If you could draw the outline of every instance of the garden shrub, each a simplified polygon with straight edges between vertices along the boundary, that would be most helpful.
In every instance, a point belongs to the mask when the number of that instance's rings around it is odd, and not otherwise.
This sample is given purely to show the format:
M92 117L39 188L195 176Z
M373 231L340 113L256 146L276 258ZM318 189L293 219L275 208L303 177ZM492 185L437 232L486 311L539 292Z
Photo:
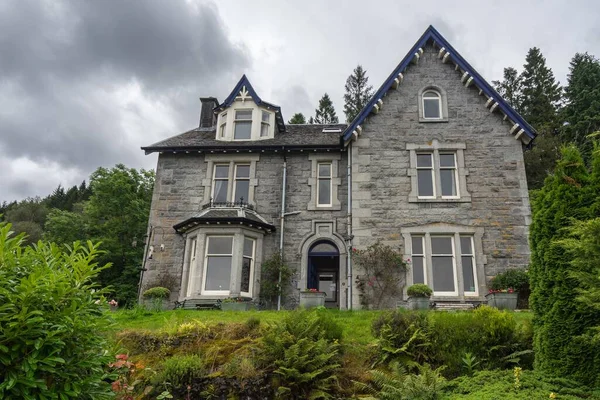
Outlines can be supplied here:
M60 398L97 399L107 397L111 393L107 375L108 362L114 360L109 351L110 347L102 333L110 324L102 299L103 291L98 290L94 282L102 268L98 266L95 260L99 253L97 246L89 242L85 245L77 242L70 248L60 248L56 245L39 242L35 246L24 247L23 235L11 237L9 224L0 222L0 399L49 399Z
M433 293L431 288L427 285L423 284L414 284L407 289L407 295L413 297L430 297Z
M445 376L457 376L463 368L463 358L467 352L485 368L497 368L513 362L518 362L527 368L531 362L531 331L518 325L511 314L486 306L482 306L473 311L461 312L441 312L419 313L403 311L396 311L382 315L373 322L373 334L379 341L380 361L385 362L395 359L399 359L406 364L408 361L420 364L427 362L437 367L446 365Z
M171 293L169 289L164 287L153 287L143 292L143 297L149 299L166 299L170 296L170 292Z
M168 389L170 387L181 388L192 384L194 380L207 376L208 372L204 359L197 355L175 355L166 359L159 368L158 373L152 379L153 384L160 388Z
M261 270L261 276L260 299L267 307L272 308L277 302L278 297L281 293L283 297L285 289L290 286L293 272L283 261L279 253L275 253L268 259L262 263Z
M525 309L529 308L529 303L530 287L528 274L526 270L522 269L513 268L497 275L492 279L488 287L493 290L498 290L511 288L518 292L518 299L517 308L521 309Z

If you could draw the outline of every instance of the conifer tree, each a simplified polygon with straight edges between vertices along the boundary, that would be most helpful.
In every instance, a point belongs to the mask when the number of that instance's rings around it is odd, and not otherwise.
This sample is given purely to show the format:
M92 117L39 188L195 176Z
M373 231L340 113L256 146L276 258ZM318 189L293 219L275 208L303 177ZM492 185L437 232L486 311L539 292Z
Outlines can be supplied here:
M301 113L295 113L292 117L288 122L290 124L306 124L306 120L303 114Z
M521 109L522 97L522 82L517 70L511 67L504 68L503 81L492 81L497 92L519 113Z
M308 124L315 124L315 121L313 117L311 116L308 121Z
M318 108L315 111L315 120L314 118L316 124L338 124L338 119L333 104L328 94L326 92L320 100Z
M351 75L347 78L345 86L344 103L344 112L346 116L346 120L348 123L352 121L365 106L373 95L373 87L368 84L368 78L365 71L360 64L353 71Z
M563 140L571 142L577 145L585 159L589 159L592 148L592 142L588 135L595 131L600 130L600 61L592 55L577 53L570 62L570 71L565 89L566 105L564 109L563 116L566 123L561 130Z

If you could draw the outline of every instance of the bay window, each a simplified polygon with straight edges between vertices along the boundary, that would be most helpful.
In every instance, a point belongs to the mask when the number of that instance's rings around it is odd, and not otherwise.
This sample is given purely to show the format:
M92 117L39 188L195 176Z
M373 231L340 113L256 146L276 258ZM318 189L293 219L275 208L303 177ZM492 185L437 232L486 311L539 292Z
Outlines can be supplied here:
M255 240L251 238L245 237L244 240L243 253L241 271L241 276L240 293L245 296L251 296L252 291L253 287L252 282L252 278L254 275L255 242Z
M228 295L230 291L233 251L233 236L207 236L206 254L204 266L204 276L203 293L220 294Z
M261 122L261 126L260 137L267 137L269 136L270 124L270 113L262 110L261 115L262 113Z
M234 140L251 140L252 124L252 109L248 110L235 110L234 131Z

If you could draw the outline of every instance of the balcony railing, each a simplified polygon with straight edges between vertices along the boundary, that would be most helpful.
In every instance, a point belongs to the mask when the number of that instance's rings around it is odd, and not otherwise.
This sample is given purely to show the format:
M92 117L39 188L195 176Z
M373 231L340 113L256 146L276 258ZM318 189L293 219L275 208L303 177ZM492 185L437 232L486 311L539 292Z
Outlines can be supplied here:
M216 202L211 198L209 203L203 205L202 209L213 208L242 208L247 209L254 210L254 206L246 202L242 196L238 201L228 202Z

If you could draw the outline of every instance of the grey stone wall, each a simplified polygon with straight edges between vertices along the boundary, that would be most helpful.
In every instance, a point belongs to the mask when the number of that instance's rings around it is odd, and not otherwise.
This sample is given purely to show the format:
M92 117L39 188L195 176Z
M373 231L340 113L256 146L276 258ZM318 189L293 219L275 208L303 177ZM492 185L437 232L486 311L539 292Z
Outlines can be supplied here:
M437 51L428 46L417 65L411 65L404 74L404 80L397 90L390 90L384 98L383 109L377 114L372 114L363 125L363 132L353 145L353 221L354 245L362 249L378 239L397 248L404 245L400 228L440 223L484 228L482 243L484 255L487 260L484 273L487 279L510 267L522 267L529 263L528 230L530 211L521 142L509 134L510 125L503 121L501 113L491 113L485 106L485 99L474 86L466 89L461 83L460 74L451 63L445 64L437 58ZM464 157L467 170L466 182L471 198L471 202L408 203L408 194L411 190L411 180L407 172L409 168L409 153L406 149L407 143L429 143L435 139L441 142L465 143ZM447 97L448 122L419 122L419 90L428 85L439 86L445 90ZM354 289L354 303L358 304L358 291ZM361 272L355 269L355 275Z

